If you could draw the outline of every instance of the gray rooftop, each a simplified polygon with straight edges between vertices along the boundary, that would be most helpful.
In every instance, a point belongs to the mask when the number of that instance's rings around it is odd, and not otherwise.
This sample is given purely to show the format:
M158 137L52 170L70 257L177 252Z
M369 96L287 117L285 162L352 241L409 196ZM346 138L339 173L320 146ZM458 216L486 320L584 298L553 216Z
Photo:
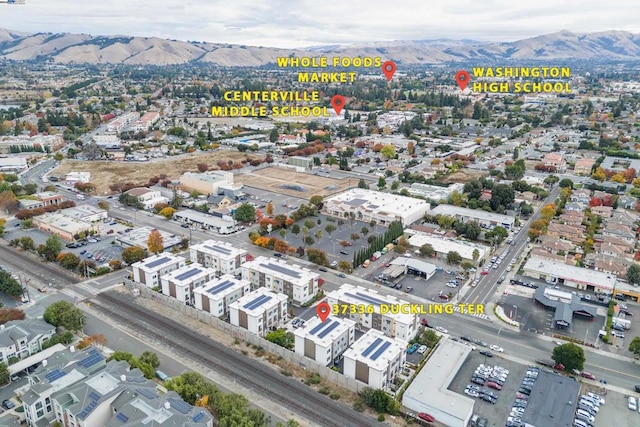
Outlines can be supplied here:
M580 388L580 383L573 378L541 370L539 375L533 386L527 407L522 418L523 421L529 425L535 426L554 427L568 427L573 425L574 413L578 399Z

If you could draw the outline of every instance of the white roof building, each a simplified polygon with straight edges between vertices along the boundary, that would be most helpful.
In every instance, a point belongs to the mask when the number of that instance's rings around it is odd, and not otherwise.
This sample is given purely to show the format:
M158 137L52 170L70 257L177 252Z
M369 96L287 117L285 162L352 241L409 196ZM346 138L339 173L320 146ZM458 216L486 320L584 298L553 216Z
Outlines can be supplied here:
M253 290L263 286L275 292L286 294L293 305L301 305L315 297L318 292L318 282L321 275L308 269L293 265L288 264L284 261L260 256L251 261L247 262L242 265L242 278L247 281L251 282Z
M317 316L307 321L304 327L298 328L295 332L295 352L311 359L326 366L332 363L341 356L345 350L352 345L355 340L355 322L349 319L333 317L329 317L323 322Z
M448 339L442 339L439 345L415 378L405 391L402 400L402 405L414 411L429 413L443 425L454 427L466 427L473 413L474 400L462 394L449 390L449 386L466 360L471 351L471 347Z
M401 221L403 225L408 225L421 219L430 209L430 204L424 200L370 190L355 188L336 195L327 199L324 203L324 209L328 214L343 218L345 213L354 213L357 220L368 222L373 220L382 225L388 224L394 221Z
M203 266L197 263L193 263L185 266L161 276L162 293L172 297L188 305L194 306L193 290L198 287L203 285L215 277L215 270Z
M228 243L211 239L190 247L190 260L225 274L239 274L241 265L246 262L247 250L233 246Z
M233 185L234 181L232 172L222 171L209 171L204 173L186 172L180 177L180 185L184 191L194 191L194 190L206 195L218 194L218 188L221 186Z
M154 255L136 263L132 264L133 276L135 282L142 283L151 288L160 286L160 277L185 266L185 259L181 257L163 253L163 254Z
M229 314L229 305L250 292L250 282L243 280L239 280L230 274L226 274L217 279L213 279L201 286L194 289L193 291L195 303L195 307L200 310L203 310L217 317L221 317Z
M127 233L116 236L116 241L124 246L137 246L146 249L147 247L147 243L150 233L155 229L148 226L144 226L142 227L138 227ZM181 244L183 238L188 238L188 236L182 236L170 233L163 230L157 229L162 237L164 249L165 251L176 246Z
M183 209L174 213L173 218L176 221L190 225L196 225L204 229L214 231L220 234L229 234L235 231L236 222L231 215L214 215L191 209Z
M92 230L96 231L94 224L84 221L69 217L58 212L51 212L33 217L33 224L39 229L46 232L60 236L63 239L69 241L73 241L76 236L83 232L87 234Z
M344 374L347 378L352 378L368 385L372 388L387 390L401 370L406 360L405 341L388 337L375 330L370 330L343 354Z
M426 244L430 244L440 257L445 257L450 251L454 251L461 255L462 259L473 262L473 254L476 249L479 252L478 261L483 260L490 252L490 248L485 246L465 241L449 238L442 237L432 234L425 233L413 230L407 230L407 234L413 234L407 241L412 247L419 248Z
M280 293L273 292L265 288L259 288L230 304L229 309L230 309L229 318L232 325L239 326L258 336L263 336L272 328L277 328L281 326L288 314L287 295Z
M90 182L91 175L90 172L82 171L73 171L68 173L67 173L65 177L65 181L70 184L74 184L78 182L82 183L86 183Z
M493 213L478 209L471 209L445 204L441 204L431 210L430 215L448 215L462 221L475 221L482 225L489 226L501 226L509 230L513 228L515 218L511 216Z
M523 268L523 274L527 276L544 280L550 283L569 286L582 290L593 292L599 292L612 294L618 278L613 274L593 270L574 266L535 256L532 256L526 263Z
M108 218L108 212L105 210L93 205L89 204L85 204L69 208L63 209L59 212L63 214L63 215L79 220L87 222L95 222L103 220Z
M344 284L339 289L329 292L326 296L329 305L364 307L355 313L348 312L344 315L355 322L359 327L378 330L388 336L407 341L413 339L419 327L419 312L412 313L408 310L395 310L395 308L412 307L407 301L401 300L391 295L381 295L377 292L363 287Z

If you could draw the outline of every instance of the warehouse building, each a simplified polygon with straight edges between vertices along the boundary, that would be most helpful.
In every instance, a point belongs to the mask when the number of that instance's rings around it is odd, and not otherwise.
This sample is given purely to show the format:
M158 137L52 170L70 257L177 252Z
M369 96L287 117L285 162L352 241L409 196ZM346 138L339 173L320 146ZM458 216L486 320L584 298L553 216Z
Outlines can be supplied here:
M295 332L295 352L326 366L338 361L339 357L355 342L355 322L347 319L332 317L323 322L320 318L316 316L307 322L302 328L298 328Z
M549 284L570 286L583 291L604 293L611 295L616 285L617 279L615 275L584 268L574 266L540 257L532 256L526 263L523 268L523 275L530 277L544 280Z
M445 215L454 217L457 220L465 222L472 221L478 222L482 227L489 228L493 226L501 226L509 230L510 230L514 227L515 217L485 211L480 209L471 209L445 204L441 204L431 210L430 215Z
M462 260L476 263L486 259L490 253L490 248L485 246L451 238L447 238L433 234L426 233L413 230L407 230L407 234L412 234L407 241L409 245L417 250L426 244L432 245L437 258L446 260L448 252L457 252L462 258ZM478 253L477 261L474 261L474 251Z

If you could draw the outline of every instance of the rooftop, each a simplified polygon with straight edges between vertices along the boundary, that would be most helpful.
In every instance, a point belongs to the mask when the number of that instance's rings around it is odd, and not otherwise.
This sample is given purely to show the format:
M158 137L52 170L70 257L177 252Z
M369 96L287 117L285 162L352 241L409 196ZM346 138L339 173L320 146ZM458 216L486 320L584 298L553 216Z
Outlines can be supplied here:
M544 276L552 276L572 282L587 285L594 286L601 289L607 289L613 291L617 279L615 275L552 261L547 259L533 256L524 265L523 270L542 274Z
M191 246L190 248L192 252L195 251L204 252L220 258L234 258L237 256L242 255L248 252L244 249L235 247L225 242L210 239L198 244Z
M250 282L243 280L238 280L232 275L227 274L206 283L202 286L195 289L194 292L209 296L209 298L223 298L239 289L250 287Z
M387 369L389 362L393 360L401 353L405 351L406 342L388 337L376 330L370 329L344 353L344 357L363 362L368 366L379 371L383 371Z
M339 289L332 291L327 294L327 299L340 301L340 303L347 304L373 306L375 312L380 314L380 305L409 305L407 301L399 299L391 295L381 295L377 292L363 287L347 284L343 284ZM384 316L392 317L397 321L407 324L412 324L415 319L415 315L399 312L394 314L390 311Z
M473 251L478 250L479 254L478 259L483 259L489 248L485 246L473 243L455 239L442 237L437 235L420 232L412 230L407 230L407 234L412 233L413 235L408 239L408 243L413 247L419 248L426 244L430 244L435 250L441 253L447 253L451 251L459 252L463 259L473 259Z
M355 322L349 319L333 317L330 317L323 323L320 318L316 316L305 323L304 327L296 329L294 334L299 337L306 338L313 341L317 344L323 347L329 347L337 337L341 336L346 331L352 328L355 328Z
M282 260L278 260L274 258L268 258L263 256L259 256L252 261L247 262L241 266L244 269L259 271L278 278L285 281L295 283L308 283L319 278L319 274L298 266L289 264Z
M161 279L184 285L192 283L198 279L207 276L214 276L215 270L203 266L197 263L192 263L166 274Z
M522 417L522 420L529 425L535 426L554 427L565 427L573 425L574 412L578 399L580 388L580 383L573 378L541 370L535 382L530 395L528 404ZM553 389L553 393L548 392Z
M398 216L402 218L409 213L420 211L426 211L430 208L430 204L424 200L370 190L355 188L336 195L326 200L325 204L342 205L348 207L348 209L357 209L375 212L389 216Z
M148 257L141 261L137 263L133 264L133 267L146 269L149 270L155 269L159 270L167 266L186 262L183 258L170 254L163 253Z
M263 287L261 287L237 300L230 304L230 308L235 308L253 316L257 316L264 312L265 309L275 303L287 302L288 298L287 295L273 292Z
M464 217L475 218L479 220L495 222L501 224L514 224L514 217L485 211L480 209L471 209L445 204L441 204L431 210L431 215L438 215L438 214L455 216L458 215Z

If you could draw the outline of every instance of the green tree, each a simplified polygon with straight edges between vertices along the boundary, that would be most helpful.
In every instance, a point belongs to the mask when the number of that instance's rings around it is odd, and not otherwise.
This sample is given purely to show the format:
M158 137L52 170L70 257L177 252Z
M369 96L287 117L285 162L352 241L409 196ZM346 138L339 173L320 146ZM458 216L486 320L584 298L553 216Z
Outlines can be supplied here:
M579 346L573 343L560 344L553 349L552 359L557 363L564 365L565 369L570 372L575 369L581 371L583 371L585 360L584 350Z
M321 250L311 248L306 251L308 259L311 262L320 265L328 265L328 263L327 256L325 252Z
M42 250L42 253L47 260L48 261L53 262L61 252L64 246L60 238L56 235L51 235L46 241Z
M399 187L400 183L398 182L400 181L394 180L391 185L391 189L392 191L396 191Z
M332 224L328 224L325 226L325 230L329 236L330 236L332 232L336 230L336 226L335 226Z
M323 203L323 196L317 195L315 195L311 197L309 201L312 205L319 206Z
M12 296L17 297L21 296L23 293L22 287L18 281L12 277L10 273L4 271L0 271L0 291Z
M270 142L274 143L278 141L279 134L278 129L274 127L270 132L269 134L269 138Z
M504 209L508 209L513 203L515 199L515 193L512 187L508 185L504 184L499 184L494 186L491 193L490 206L494 211L499 209L501 207Z
M4 362L0 362L0 385L4 385L9 383L10 378L10 374L7 366Z
M124 249L122 253L122 259L126 264L130 265L142 260L146 257L146 250L137 246L131 246Z
M459 264L462 260L462 258L460 254L456 251L449 251L447 254L447 263L452 264L452 265Z
M385 179L383 178L385 177L379 177L378 180L377 185L379 190L382 190L387 184Z
M61 327L69 331L75 332L81 330L86 320L85 314L71 303L67 301L58 301L48 306L44 311L43 318L46 322L56 327Z
M629 346L629 350L637 356L640 356L640 336L636 336L638 337L634 337Z
M462 269L466 271L472 269L474 266L475 265L471 262L467 261L463 261L460 265Z
M422 256L427 257L433 257L435 254L435 250L431 244L427 243L426 243L419 248L419 252Z
M286 329L282 328L276 329L278 330L268 332L265 336L265 339L289 350L293 349L295 341L293 334L289 333Z
M627 280L631 283L635 285L639 284L640 282L640 265L634 263L629 266L629 267L627 271Z
M74 270L77 268L81 261L80 257L70 252L60 253L57 258L60 265L64 268L70 270Z
M394 158L396 154L396 150L394 145L390 144L383 146L380 152L382 156L386 158L386 159L390 159Z
M478 249L477 248L473 250L472 257L472 258L474 262L477 262L478 258L479 260L480 253Z
M146 363L150 365L155 369L159 367L160 363L159 359L156 353L149 351L144 351L140 356L139 360L143 363Z
M235 210L234 215L235 220L243 222L250 222L254 221L255 217L255 208L252 204L244 203Z
M294 223L291 227L291 232L295 235L297 236L301 231L300 226L296 223Z
M465 224L465 229L464 234L467 239L476 241L480 235L482 231L481 227L477 222L473 221Z
M559 181L559 187L564 188L573 188L573 182L572 180L568 178L565 178Z
M363 178L360 178L358 182L358 188L367 189L369 189L369 185L367 184Z
M504 227L500 226L496 226L494 229L484 234L487 239L494 240L499 244L500 243L506 238L508 237L508 232Z

